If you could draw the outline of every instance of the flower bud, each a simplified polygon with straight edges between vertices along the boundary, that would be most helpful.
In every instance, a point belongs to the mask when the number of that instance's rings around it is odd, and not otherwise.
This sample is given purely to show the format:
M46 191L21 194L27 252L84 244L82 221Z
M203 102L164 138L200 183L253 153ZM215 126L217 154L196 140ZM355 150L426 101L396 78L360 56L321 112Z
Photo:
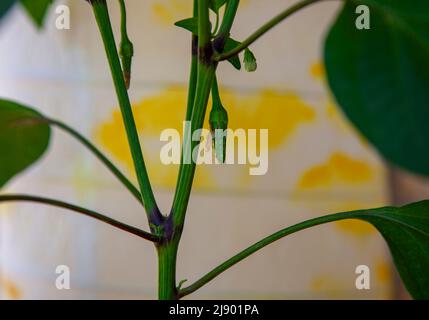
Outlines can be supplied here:
M125 0L119 0L121 11L121 39L119 51L122 67L123 76L125 83L126 88L129 89L130 85L131 77L131 70L132 60L134 53L134 49L133 44L130 40L128 36L127 29L127 14Z
M210 126L211 128L216 157L220 163L224 163L226 156L226 148L227 134L226 130L228 126L228 114L226 109L220 104L214 104L211 111L209 119Z
M247 47L244 53L244 60L245 70L248 72L252 72L256 71L257 67L257 62L255 57L252 51L251 51Z
M132 59L134 54L134 50L132 42L127 38L126 37L122 39L120 46L120 54L123 72L123 74L127 89L129 89L130 85L131 77L131 69Z

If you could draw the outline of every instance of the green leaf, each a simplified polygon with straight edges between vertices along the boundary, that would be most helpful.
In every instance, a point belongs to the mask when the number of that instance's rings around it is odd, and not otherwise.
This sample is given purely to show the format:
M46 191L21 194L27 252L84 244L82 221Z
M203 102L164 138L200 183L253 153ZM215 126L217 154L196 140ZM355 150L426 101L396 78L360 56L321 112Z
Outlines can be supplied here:
M427 0L404 1L400 0L363 0L359 1L347 1L327 37L325 45L325 61L328 81L338 103L351 121L380 152L388 160L392 163L414 172L429 175L429 58L429 17ZM358 30L354 24L358 16L355 12L357 4L366 4L370 10L370 30Z
M16 0L1 0L0 3L0 21L12 7L15 4Z
M225 52L231 51L232 50L239 45L241 43L231 38L228 38L225 44L224 51ZM238 55L237 55L228 59L228 63L229 62L238 70L242 69L241 68L241 63L240 59Z
M227 0L209 0L209 5L210 9L211 9L216 13L218 13L221 7L226 4Z
M0 163L0 189L12 178L27 168L39 159L48 148L50 137L50 128L48 124L40 119L44 118L38 112L17 103L0 99L0 148L1 152Z
M354 217L368 222L375 226L380 232L388 244L398 271L405 285L412 296L417 299L429 299L429 200L427 200L398 208L390 207L350 213L350 217Z
M20 0L21 3L34 22L38 28L41 28L42 26L48 10L54 0Z
M244 54L244 60L245 70L248 72L252 72L256 71L257 67L257 62L255 57L253 53L250 49L246 48Z
M178 283L177 290L180 290L182 288L183 284L187 282L188 280L189 279L184 279L182 280Z
M175 25L176 26L182 28L191 32L196 35L198 34L198 18L190 18L182 20L176 22Z
M184 19L176 22L174 25L178 27L182 28L191 32L195 35L198 35L198 17L191 17L193 18Z

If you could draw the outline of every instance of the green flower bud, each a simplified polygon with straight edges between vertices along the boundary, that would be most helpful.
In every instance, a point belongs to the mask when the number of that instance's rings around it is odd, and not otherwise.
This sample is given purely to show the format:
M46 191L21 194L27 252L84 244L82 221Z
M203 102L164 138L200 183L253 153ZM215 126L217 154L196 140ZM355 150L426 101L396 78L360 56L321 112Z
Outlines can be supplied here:
M212 109L210 113L209 121L212 133L212 134L216 157L220 163L224 163L226 156L226 150L227 134L226 130L228 127L228 114L226 109L220 104L214 104Z
M134 48L132 42L127 38L123 38L120 45L120 54L123 72L123 74L127 89L129 89L130 85L131 77L131 70L132 60L134 53Z
M119 0L121 11L121 41L119 51L122 67L125 84L128 90L130 86L131 76L131 68L132 60L134 53L134 49L133 44L130 40L128 36L127 29L127 15L125 1L123 0Z
M246 47L244 54L244 60L245 70L248 72L252 72L256 71L257 67L257 62L255 57L252 51L251 51L247 48Z

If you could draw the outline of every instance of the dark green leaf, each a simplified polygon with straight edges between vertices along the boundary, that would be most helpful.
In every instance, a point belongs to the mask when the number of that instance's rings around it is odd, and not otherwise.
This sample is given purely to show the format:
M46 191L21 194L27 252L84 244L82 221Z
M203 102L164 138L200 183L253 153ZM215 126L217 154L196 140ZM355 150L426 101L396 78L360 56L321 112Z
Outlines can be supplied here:
M0 3L0 21L12 7L15 4L16 0L1 0Z
M244 57L243 62L244 60L245 70L248 72L252 72L256 71L257 67L257 62L255 57L253 53L250 49L246 48L244 53Z
M239 45L241 43L231 38L228 38L228 39L225 44L224 51L225 52L231 51L232 50ZM228 63L229 62L238 70L242 69L241 68L241 63L240 59L238 55L237 55L228 59Z
M50 126L45 122L41 121L42 117L39 113L29 108L13 102L0 99L0 150L1 154L0 159L0 188L4 186L9 180L24 170L40 158L48 148L50 136Z
M417 173L429 175L429 46L429 27L428 0L405 1L401 0L362 0L347 2L330 31L325 43L325 59L328 81L337 101L351 121L383 155L387 159L395 164ZM358 16L355 12L357 4L366 4L370 9L370 30L358 30L354 24Z
M175 24L175 26L182 28L191 32L195 35L199 34L198 33L198 17L194 17L196 18L190 18L178 21Z
M228 0L209 0L209 5L210 9L211 9L216 13L218 13L220 9L227 1Z
M41 28L42 26L48 10L50 6L53 2L55 0L20 0L21 3L24 7L36 25L37 27Z
M175 25L176 26L182 28L191 32L196 35L198 34L198 18L190 18L182 20L176 22Z
M390 207L350 213L351 217L367 221L377 228L387 242L398 270L405 285L413 297L417 299L429 299L429 200L408 205L400 208Z

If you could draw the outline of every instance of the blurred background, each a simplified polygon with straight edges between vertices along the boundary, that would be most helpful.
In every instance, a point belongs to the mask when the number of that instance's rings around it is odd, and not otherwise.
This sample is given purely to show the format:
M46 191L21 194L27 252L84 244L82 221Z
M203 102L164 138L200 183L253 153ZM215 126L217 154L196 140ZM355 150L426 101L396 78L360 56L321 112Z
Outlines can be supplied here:
M326 85L322 60L323 38L339 7L339 3L329 2L314 6L295 15L251 47L258 60L258 70L254 73L239 72L226 62L221 65L218 73L223 101L228 110L231 129L269 129L269 170L265 176L250 176L247 165L199 166L178 258L178 280L187 279L192 282L234 254L267 235L289 225L327 213L409 202L427 197L429 188L423 179L405 174L383 162L374 150L351 126L337 107ZM137 299L156 298L157 262L153 245L77 214L37 205L20 203L0 206L0 297L6 299ZM16 6L0 26L0 96L34 106L50 117L61 119L92 139L122 169L134 179L131 160L103 48L89 5L84 1L57 1L50 10L43 30L37 30L22 9ZM363 222L347 221L321 226L283 239L237 265L190 297L200 299L252 298L257 299L388 299L406 297L392 267L387 247L375 229ZM192 0L127 0L129 16L129 32L136 48L130 94L148 168L163 212L169 212L179 167L162 165L159 158L161 131L167 128L181 129L185 112L190 56L190 33L173 26L174 22L191 16ZM48 155L1 191L27 193L57 198L98 210L118 220L147 229L145 214L136 202L95 158L70 137L55 130ZM295 2L291 0L242 0L232 35L236 40L242 40L282 9ZM58 30L55 26L55 6L66 3L71 13L71 30ZM357 290L355 269L358 265L367 265L371 271L371 290ZM71 272L71 290L58 290L55 286L57 265L67 265ZM108 0L115 31L119 30L119 13L117 1Z

